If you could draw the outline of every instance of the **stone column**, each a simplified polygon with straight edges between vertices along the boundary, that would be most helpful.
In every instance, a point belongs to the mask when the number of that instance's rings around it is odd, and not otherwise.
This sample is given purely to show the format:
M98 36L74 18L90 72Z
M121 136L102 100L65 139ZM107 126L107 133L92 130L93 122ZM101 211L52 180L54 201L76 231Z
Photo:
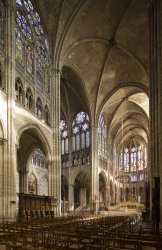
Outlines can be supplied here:
M70 184L69 187L69 211L74 211L74 184Z
M99 202L99 181L98 164L98 127L96 126L92 126L91 129L91 163L90 161L91 167L91 191L90 189L91 194L90 198L91 198L90 202L91 206L91 208L96 214L98 211L98 206L95 205Z
M57 204L55 204L54 209L55 214L61 214L61 162L60 141L60 70L53 68L52 71L51 83L52 87L51 93L52 99L52 118L53 138L53 149L51 163L49 167L49 195L54 197L57 201Z
M6 160L7 144L7 140L3 138L0 138L0 218L2 219L6 218L5 212L6 213L5 209L6 197L6 190L4 188L4 173L6 165L5 162L6 164Z
M149 160L150 176L151 197L150 198L151 204L150 208L152 211L152 190L154 186L154 177L160 177L160 190L162 190L162 166L161 161L162 163L162 31L162 0L151 0L150 3L150 21L149 25L150 29L150 131L149 156ZM161 203L160 201L161 207L161 220L162 218L162 191L161 192L160 197Z
M80 202L82 206L85 206L86 204L86 188L84 187L82 187L80 191Z
M69 211L74 211L74 182L72 174L72 171L71 171L73 167L72 151L72 140L71 129L71 125L70 123L69 130L69 155L68 153L69 160L69 167L68 171L69 169L68 176L68 199Z
M10 219L15 218L16 214L16 208L15 204L16 198L15 173L15 154L16 156L15 149L14 119L15 113L14 115L15 99L15 38L14 40L15 34L15 0L6 0L6 20L5 35L6 33L5 40L5 49L6 53L5 66L5 74L7 97L7 138L8 142L6 152L7 156L3 166L4 168L3 176L4 182L4 188L5 192L4 197L4 217Z

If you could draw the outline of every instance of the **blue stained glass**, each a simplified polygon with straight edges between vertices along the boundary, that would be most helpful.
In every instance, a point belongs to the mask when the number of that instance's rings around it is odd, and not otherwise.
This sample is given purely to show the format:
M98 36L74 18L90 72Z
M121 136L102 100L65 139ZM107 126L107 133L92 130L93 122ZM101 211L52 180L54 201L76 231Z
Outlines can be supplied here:
M28 73L32 74L33 70L33 55L31 47L28 43L26 47L26 53L27 51L26 56L26 66Z
M35 30L35 31L37 34L42 36L45 37L42 26L40 18L38 14L34 9L32 12L31 10L28 14L28 17L33 26L34 26Z
M43 45L38 41L37 42L37 46L38 52L40 55L43 61L46 61L44 62L48 63L48 60L47 51Z
M28 24L24 16L22 15L21 14L21 13L17 11L17 21L22 30L23 34L29 38L30 40L31 38L31 29L30 29Z
M41 21L39 14L36 10L36 9L31 0L16 0L16 5L17 9L16 14L16 21L17 25L16 29L18 29L21 31L21 35L25 42L30 43L32 39L32 41L36 41L36 43L34 42L31 47L27 45L24 50L23 52L21 48L22 47L20 42L17 38L16 43L20 43L16 45L17 51L17 57L16 59L22 62L22 52L26 54L25 68L30 75L31 75L35 72L33 72L33 66L36 62L36 74L36 78L39 84L43 84L44 86L43 90L49 93L50 91L50 76L49 57L48 50L49 48L47 36L44 33L43 29L44 27ZM34 55L34 51L36 51L36 57L32 56ZM49 67L46 69L47 65ZM34 60L36 61L34 64Z

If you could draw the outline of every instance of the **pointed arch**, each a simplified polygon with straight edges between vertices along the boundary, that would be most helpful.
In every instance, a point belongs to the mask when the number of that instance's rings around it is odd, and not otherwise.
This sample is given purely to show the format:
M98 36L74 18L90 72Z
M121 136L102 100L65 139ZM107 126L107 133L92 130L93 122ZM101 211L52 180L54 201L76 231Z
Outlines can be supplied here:
M37 124L27 124L29 123L25 124L24 125L22 128L21 127L17 133L16 142L17 145L19 145L20 139L23 133L28 130L33 130L40 140L43 146L44 146L45 154L46 154L49 161L51 160L51 150L49 142L47 140L45 135L41 129Z

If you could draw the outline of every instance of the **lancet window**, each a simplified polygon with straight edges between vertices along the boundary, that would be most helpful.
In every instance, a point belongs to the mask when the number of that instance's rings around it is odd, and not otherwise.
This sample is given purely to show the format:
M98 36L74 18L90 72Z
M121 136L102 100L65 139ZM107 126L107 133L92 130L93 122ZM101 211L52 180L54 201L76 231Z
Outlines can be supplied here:
M60 122L60 126L61 138L61 154L63 155L68 153L68 130L66 121L62 119Z
M78 113L73 120L72 125L72 152L85 149L89 148L90 144L90 130L89 117L87 113L82 111Z
M107 129L105 120L103 115L102 114L99 118L98 129L98 141L99 139L98 148L98 154L104 156L105 156L107 151L106 147L107 131L106 131Z
M145 147L141 144L141 145L138 143L133 143L131 142L130 144L123 148L123 149L120 153L119 163L119 167L120 171L119 172L123 174L130 175L130 178L131 182L142 181L145 179L145 174L144 170L147 166L147 152Z

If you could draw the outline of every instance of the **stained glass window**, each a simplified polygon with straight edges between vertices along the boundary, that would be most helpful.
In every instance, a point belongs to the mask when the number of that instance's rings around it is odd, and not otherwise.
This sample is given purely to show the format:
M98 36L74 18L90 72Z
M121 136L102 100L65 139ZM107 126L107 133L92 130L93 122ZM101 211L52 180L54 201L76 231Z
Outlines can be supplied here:
M23 38L19 30L16 30L16 34L15 32L16 38L16 59L22 66L24 62L24 49Z
M144 168L147 168L147 151L145 147L143 154L144 152Z
M142 181L144 180L144 174L143 173L139 175L139 180Z
M48 40L46 35L44 31L45 28L37 11L33 3L29 0L16 0L16 30L15 34L16 40L16 60L25 67L27 72L27 76L30 77L35 73L36 73L35 79L39 85L44 91L49 93L50 89L50 68L49 49ZM36 65L36 70L34 73L33 66Z
M31 76L33 73L33 52L30 44L27 44L26 47L26 67L27 71Z
M41 149L36 149L33 153L31 159L31 163L36 166L46 169L48 168L47 160L45 155Z
M81 148L83 149L86 147L85 142L86 144L85 137L86 136L84 132L82 132L81 135Z
M119 169L122 169L123 165L124 167L124 172L127 173L136 173L139 171L140 171L144 170L145 158L147 158L147 155L145 150L143 150L143 147L137 143L132 145L132 141L128 146L124 148L122 152L120 152L119 163ZM140 173L141 175L141 172ZM134 177L134 174L133 175Z
M137 175L132 175L131 178L131 182L136 182L137 180Z
M50 93L50 76L49 67L45 69L44 78L44 85L45 83L44 87L46 92L49 93Z
M137 170L136 167L137 156L136 152L136 148L134 147L132 148L131 149L131 172L133 172Z
M144 159L143 154L142 148L140 145L138 148L138 168L139 170L143 170L144 167L143 164Z
M72 149L73 151L77 151L82 149L89 148L90 144L89 120L89 117L87 113L83 112L79 112L75 117L73 120L72 127Z
M128 148L126 148L124 154L124 172L129 172L129 152Z
M123 173L121 172L123 172L123 153L121 151L120 156L120 162L119 163L120 167L119 172Z
M25 17L20 11L17 11L16 14L17 23L24 36L25 37L30 40L31 40L32 36L32 33L29 25L26 18Z
M99 118L98 129L98 140L99 138L98 151L99 155L101 155L105 156L107 151L106 148L106 142L107 134L106 129L107 131L106 123L104 118L102 114Z
M61 138L61 154L63 155L68 153L68 130L67 126L66 121L62 119L60 122L60 126Z

